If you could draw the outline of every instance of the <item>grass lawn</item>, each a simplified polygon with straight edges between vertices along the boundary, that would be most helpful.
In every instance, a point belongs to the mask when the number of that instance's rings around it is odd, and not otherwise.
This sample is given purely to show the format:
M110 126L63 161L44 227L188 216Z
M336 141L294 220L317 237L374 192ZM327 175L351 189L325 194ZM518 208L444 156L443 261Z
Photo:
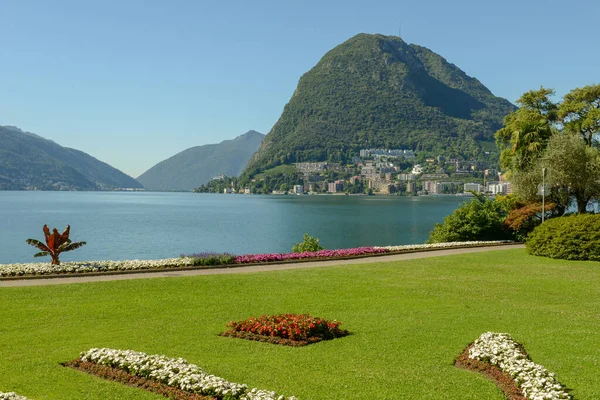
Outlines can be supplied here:
M32 399L160 399L157 395L102 380L58 365L93 347L112 347L185 358L214 374L232 381L309 399L504 399L495 385L479 375L454 368L452 362L470 342L486 331L508 332L527 349L534 362L544 365L572 390L576 399L600 399L600 263L559 261L529 256L521 249L405 261L237 275L222 275L17 288L0 288L0 391L15 391ZM304 347L296 348L217 336L228 321L274 313L307 313L329 319L338 319L353 335Z

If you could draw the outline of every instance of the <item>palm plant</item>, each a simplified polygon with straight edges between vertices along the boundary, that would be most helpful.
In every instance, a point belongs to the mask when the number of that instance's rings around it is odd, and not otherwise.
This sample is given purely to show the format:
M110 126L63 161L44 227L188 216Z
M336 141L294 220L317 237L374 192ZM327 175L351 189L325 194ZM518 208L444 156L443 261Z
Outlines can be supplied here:
M60 253L74 250L81 247L87 243L85 242L78 242L74 243L69 239L70 229L68 224L62 234L59 233L55 227L51 234L47 225L44 225L43 229L46 244L34 239L27 239L26 242L31 245L43 251L35 254L34 257L39 257L51 255L51 265L60 265L59 256Z

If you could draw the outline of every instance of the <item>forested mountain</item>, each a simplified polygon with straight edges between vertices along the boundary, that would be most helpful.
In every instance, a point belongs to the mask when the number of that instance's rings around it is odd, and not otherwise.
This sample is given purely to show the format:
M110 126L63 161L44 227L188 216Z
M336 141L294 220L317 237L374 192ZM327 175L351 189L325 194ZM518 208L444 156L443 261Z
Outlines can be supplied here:
M184 191L189 191L207 182L213 177L221 175L232 176L238 176L244 169L253 153L257 150L265 135L252 130L232 140L227 140L220 143L194 147L187 149L152 167L137 178L147 190Z
M278 165L306 161L323 161L346 162L362 148L400 148L426 151L439 155L467 159L481 152L482 147L493 147L493 135L501 126L503 117L516 108L509 101L495 96L475 78L469 76L439 55L424 47L408 44L398 37L367 34L359 34L331 50L308 72L301 77L294 93L278 121L266 137L257 153L252 157L243 176L247 179L262 171Z
M52 141L11 126L0 126L0 190L21 190L28 189L49 190L106 190L122 188L142 188L141 184L134 179L107 164L102 162L87 154L78 150L63 147Z

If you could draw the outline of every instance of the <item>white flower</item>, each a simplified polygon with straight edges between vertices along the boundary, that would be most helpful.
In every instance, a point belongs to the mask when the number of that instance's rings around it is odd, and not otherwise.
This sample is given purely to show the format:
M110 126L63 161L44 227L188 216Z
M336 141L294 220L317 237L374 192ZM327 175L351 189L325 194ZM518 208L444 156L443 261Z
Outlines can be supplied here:
M185 391L206 395L229 396L237 399L252 400L298 400L294 397L285 397L269 391L260 390L255 388L249 389L247 385L229 382L224 379L207 373L196 365L190 364L182 358L174 359L161 355L148 355L144 353L130 350L119 350L104 348L94 348L81 354L81 360L98 364L105 365L123 370L133 375L148 378L170 386L177 387Z
M543 367L531 361L523 351L521 346L507 333L486 332L480 336L469 350L469 358L487 362L498 367L502 371L508 373L521 389L526 398L534 400L556 400L572 398L555 378L555 375Z
M8 392L6 393L0 392L0 400L28 400L26 397L17 395L16 393L12 392Z
M376 249L386 249L392 252L410 251L415 250L430 249L451 248L455 247L478 246L508 243L512 243L512 241L501 240L497 241L476 241L454 242L437 243L429 244L397 245L399 246L375 246Z

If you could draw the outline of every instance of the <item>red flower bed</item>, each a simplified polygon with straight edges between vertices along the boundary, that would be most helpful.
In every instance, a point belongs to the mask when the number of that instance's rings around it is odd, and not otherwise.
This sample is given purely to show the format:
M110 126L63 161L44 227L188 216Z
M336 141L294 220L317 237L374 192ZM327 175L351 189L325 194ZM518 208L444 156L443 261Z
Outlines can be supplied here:
M296 346L309 344L324 340L328 340L348 335L349 332L340 328L341 322L337 321L329 321L321 318L313 317L307 314L283 314L279 315L255 317L245 320L237 322L233 321L226 325L228 329L222 335L262 341L279 344L284 344Z

